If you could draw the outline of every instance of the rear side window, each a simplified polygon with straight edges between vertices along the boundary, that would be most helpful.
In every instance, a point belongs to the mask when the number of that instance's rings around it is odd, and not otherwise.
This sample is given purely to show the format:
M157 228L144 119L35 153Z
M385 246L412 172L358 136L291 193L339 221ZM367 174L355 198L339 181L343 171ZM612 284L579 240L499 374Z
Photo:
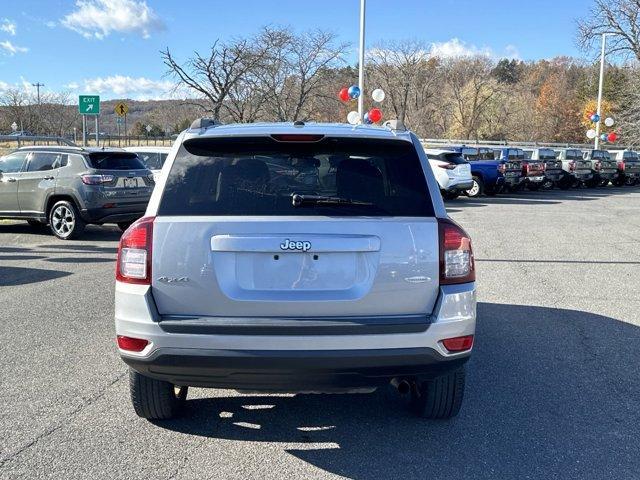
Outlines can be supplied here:
M96 152L89 154L88 159L90 167L103 170L128 170L145 169L144 165L135 153L125 152Z
M478 158L482 160L493 160L495 159L495 155L493 150L489 149L481 148L483 149L479 149L479 153Z
M478 149L465 147L466 148L462 148L462 154L464 158L470 161L473 161L478 159L479 157L478 152L479 154Z
M627 151L623 153L623 158L627 160L637 161L638 159L639 158L637 153L632 151Z
M228 138L187 140L181 147L171 168L159 208L159 215L240 215L295 216L322 215L345 216L408 216L433 217L434 213L420 160L412 144L406 141L392 140L329 138L311 143L279 142L269 137ZM315 201L294 207L292 199L294 194L324 198L324 202ZM335 204L337 198L352 201L348 203Z
M15 173L21 171L27 156L27 152L17 152L0 158L0 172L5 173Z
M539 159L542 160L552 160L556 159L556 154L554 150L550 149L540 149L539 152Z
M49 152L34 152L30 157L27 169L27 171L42 171L51 170L62 166L62 159L63 155L57 153Z

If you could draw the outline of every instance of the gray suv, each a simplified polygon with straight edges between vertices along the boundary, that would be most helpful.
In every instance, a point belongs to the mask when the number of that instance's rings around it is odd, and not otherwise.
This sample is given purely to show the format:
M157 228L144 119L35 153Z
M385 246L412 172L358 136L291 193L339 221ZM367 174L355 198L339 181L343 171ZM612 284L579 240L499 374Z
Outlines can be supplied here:
M87 224L117 223L123 230L143 215L155 184L152 173L144 166L136 155L125 151L102 149L87 149L76 147L24 147L0 158L0 218L24 219L34 226L49 225L53 234L61 239L79 238Z
M465 382L464 365L472 351L476 320L475 268L469 235L448 217L437 184L419 139L408 131L379 127L326 124L254 124L221 126L201 118L176 140L144 217L133 224L121 237L117 262L115 296L115 329L120 356L130 367L130 394L136 414L147 419L168 419L180 411L190 386L273 392L363 392L390 383L409 396L415 413L428 418L449 418L459 413Z

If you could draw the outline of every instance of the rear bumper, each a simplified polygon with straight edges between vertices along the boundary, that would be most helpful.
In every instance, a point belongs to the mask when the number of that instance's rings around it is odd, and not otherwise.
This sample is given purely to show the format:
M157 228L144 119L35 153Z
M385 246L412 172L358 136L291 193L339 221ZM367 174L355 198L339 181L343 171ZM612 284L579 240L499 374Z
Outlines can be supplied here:
M529 183L541 183L544 181L545 177L544 175L538 175L536 176L532 176L526 177L526 182Z
M116 334L147 339L150 343L140 354L119 350L122 359L132 368L145 375L180 385L272 391L307 391L374 386L398 376L436 376L459 366L466 361L471 352L451 353L442 346L442 339L475 334L476 304L475 283L441 286L438 301L431 315L422 315L422 326L402 320L402 325L413 327L393 334L388 329L366 333L357 328L371 328L372 322L352 321L333 330L331 325L294 325L296 320L288 319L289 324L275 324L268 318L236 319L221 330L221 318L204 319L180 329L178 320L168 320L158 315L149 286L116 283L115 322ZM341 323L346 319L333 319L332 323ZM390 324L387 316L384 325Z
M130 222L134 221L143 216L146 210L148 201L143 203L129 204L125 206L109 208L90 208L81 210L80 214L84 221L88 223L109 223Z
M449 177L443 190L447 192L452 192L465 191L473 187L473 182L471 178L451 178Z
M523 182L524 178L520 176L505 176L504 179L504 184L507 186L516 186Z
M408 348L404 349L315 351L297 350L274 351L270 350L244 350L240 351L197 349L162 348L145 358L122 357L124 361L133 369L145 375L178 385L271 391L309 391L371 387L386 383L394 377L411 377L432 378L457 368L468 360L468 355L451 360L444 357L431 348Z

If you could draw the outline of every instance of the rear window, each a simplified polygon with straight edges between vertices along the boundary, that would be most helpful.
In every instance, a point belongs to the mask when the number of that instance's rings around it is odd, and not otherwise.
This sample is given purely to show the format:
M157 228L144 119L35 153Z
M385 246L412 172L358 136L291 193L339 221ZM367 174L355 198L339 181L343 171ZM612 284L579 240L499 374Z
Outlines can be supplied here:
M552 160L556 159L556 154L554 150L548 149L540 149L539 152L539 159L542 160Z
M167 153L151 152L133 152L136 153L142 162L148 169L155 170L161 170L164 163L168 155Z
M92 168L104 170L128 170L145 169L144 165L135 153L123 152L94 152L89 155L89 163Z
M441 160L453 164L459 165L468 163L462 155L462 154L455 152L450 152L452 153L428 154L427 153L428 158L435 160Z
M483 160L493 160L495 159L495 155L493 150L492 149L484 148L480 148L478 152L478 159Z
M433 217L434 213L420 160L412 144L406 141L369 139L327 138L311 143L278 142L268 137L197 139L188 140L181 147L171 168L159 207L159 215L238 215L297 216L320 215L343 216L406 216ZM307 202L295 207L292 200L294 194L336 199L345 199L356 203Z

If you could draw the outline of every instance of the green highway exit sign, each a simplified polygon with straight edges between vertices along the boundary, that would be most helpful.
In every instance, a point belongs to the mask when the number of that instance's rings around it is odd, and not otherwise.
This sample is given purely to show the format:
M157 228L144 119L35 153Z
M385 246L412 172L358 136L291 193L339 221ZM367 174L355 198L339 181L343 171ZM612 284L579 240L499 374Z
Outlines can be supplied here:
M78 108L80 114L85 115L98 115L100 112L100 99L99 95L79 95L79 99Z

